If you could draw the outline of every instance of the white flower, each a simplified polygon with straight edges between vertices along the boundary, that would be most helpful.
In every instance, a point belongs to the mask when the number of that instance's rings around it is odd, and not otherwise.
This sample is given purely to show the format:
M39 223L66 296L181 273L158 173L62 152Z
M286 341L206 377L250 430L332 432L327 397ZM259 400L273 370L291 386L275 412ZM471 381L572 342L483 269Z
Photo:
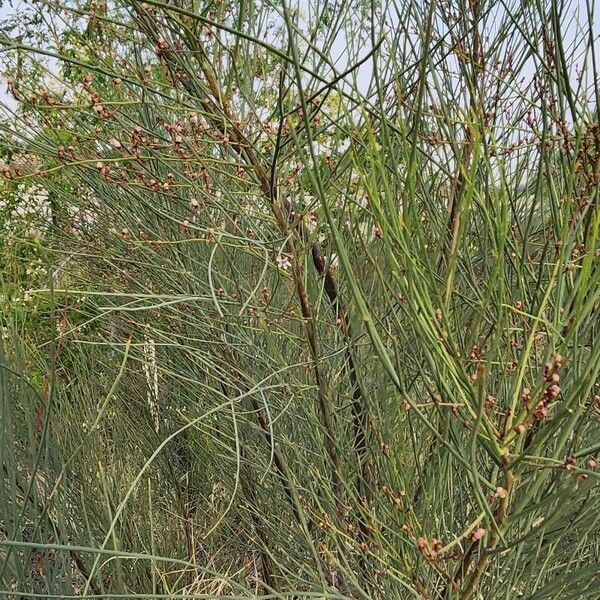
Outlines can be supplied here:
M317 142L313 144L313 150L316 155L321 155L328 154L331 150L330 145L324 143L318 142Z
M48 198L48 193L46 189L38 185L32 185L28 187L24 184L20 184L17 188L17 193L13 202L10 202L11 209L9 214L7 214L7 221L5 225L10 229L23 225L25 226L25 234L35 237L40 236L43 231L50 225L51 219L51 207ZM7 209L10 203L5 203L3 208Z
M290 260L285 256L280 254L276 257L276 261L279 268L283 270L287 270L287 269L292 266Z
M339 152L343 152L347 150L349 148L350 142L350 138L344 138L344 139L338 142L338 146L337 149Z
M316 217L313 213L309 213L306 215L305 222L306 228L308 232L308 233L312 233L316 230L317 226L317 221Z

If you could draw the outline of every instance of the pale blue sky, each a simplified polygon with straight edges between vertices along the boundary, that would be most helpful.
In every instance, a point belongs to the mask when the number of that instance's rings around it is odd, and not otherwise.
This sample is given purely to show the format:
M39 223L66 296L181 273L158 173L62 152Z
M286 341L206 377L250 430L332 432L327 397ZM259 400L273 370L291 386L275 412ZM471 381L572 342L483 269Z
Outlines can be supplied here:
M563 34L566 47L566 54L569 55L569 46L582 42L581 36L577 34L577 22L587 24L587 1L594 5L594 0L568 0L562 4L568 6L567 14L572 16L568 23L564 24ZM0 19L5 18L16 11L22 10L30 5L29 0L0 0L1 4L0 9ZM333 48L333 58L339 58L339 69L343 70L347 57L345 39L339 38ZM594 51L600 67L600 18L595 17L593 21L594 43ZM358 80L362 88L366 88L371 76L372 68L368 62L361 68ZM0 103L13 104L11 97L6 92L6 85L5 81L0 81ZM306 15L309 0L289 0L290 5L300 8ZM528 79L533 74L531 66L525 68L522 74ZM574 81L577 76L574 69L571 75ZM550 0L546 0L543 5L550 6ZM369 48L365 48L363 52L367 52ZM347 0L351 2L359 0ZM593 83L588 80L588 84Z

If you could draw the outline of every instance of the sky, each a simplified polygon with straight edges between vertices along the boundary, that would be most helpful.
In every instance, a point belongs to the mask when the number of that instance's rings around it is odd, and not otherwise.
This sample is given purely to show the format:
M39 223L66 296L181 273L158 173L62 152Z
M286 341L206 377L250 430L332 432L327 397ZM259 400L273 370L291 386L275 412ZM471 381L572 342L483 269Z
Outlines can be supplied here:
M566 3L569 7L568 13L570 17L568 21L562 24L567 56L570 45L582 42L578 33L578 22L587 22L587 1L592 3L596 0L567 0ZM0 21L30 5L30 0L0 0ZM332 48L332 53L338 60L339 70L343 70L347 56L347 44L343 36L339 36ZM372 76L372 67L370 62L366 62L358 72L358 81L361 91L365 91ZM594 40L594 48L597 59L600 65L600 18L596 16L593 23ZM7 93L6 82L0 79L0 102L11 108L15 106L11 96ZM293 7L298 7L305 15L309 14L308 6L311 0L289 0L289 4ZM533 67L530 65L525 67L522 74L529 80L533 74ZM571 74L572 82L576 80L577 74L574 69ZM550 0L541 0L546 6L550 6ZM348 0L348 2L360 2L363 0Z

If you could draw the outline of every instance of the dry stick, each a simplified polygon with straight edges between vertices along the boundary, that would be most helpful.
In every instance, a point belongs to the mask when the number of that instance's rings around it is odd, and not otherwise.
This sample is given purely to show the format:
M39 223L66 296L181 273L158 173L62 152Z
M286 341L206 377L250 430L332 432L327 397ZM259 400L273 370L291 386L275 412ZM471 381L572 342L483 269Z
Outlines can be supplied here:
M315 269L324 282L324 289L329 300L339 330L346 342L346 367L352 392L352 401L351 406L353 429L353 445L360 467L360 471L356 483L356 493L358 501L366 511L370 498L370 486L372 479L367 453L367 438L368 416L361 386L358 377L351 346L353 336L348 318L348 312L339 296L336 282L317 241L311 245L311 255ZM369 537L369 529L365 519L360 516L359 520L359 540L361 544L366 543ZM306 241L308 237L303 221L297 218L295 226L301 239ZM277 156L277 149L271 165L270 182L270 187L274 187ZM291 217L293 213L290 201L286 197L283 202L287 214ZM366 565L364 556L360 558L362 571L366 574ZM321 107L317 107L309 120L318 114ZM281 121L278 133L278 141L281 133L283 121ZM306 126L304 120L302 128Z
M466 181L466 174L473 148L473 132L470 126L466 127L466 144L461 163L455 193L452 197L450 220L448 225L449 253L447 260L451 260L457 250L460 222L460 214L458 210L458 202ZM479 76L483 72L485 64L485 57L478 26L481 13L481 5L479 0L469 0L469 7L472 35L471 63L473 67L473 81L470 96L470 105L474 114L480 113L477 103ZM493 516L499 528L507 515L510 498L514 484L514 477L507 465L505 476L506 495L502 499ZM453 584L458 587L467 575L476 557L476 551L479 547L479 542L473 542L465 554L457 570ZM470 580L463 592L464 600L471 599L490 559L490 553L480 559ZM491 550L497 545L499 538L498 531L494 530L491 535L486 549Z
M289 484L286 480L283 459L279 451L274 449L274 461L286 496L290 502L294 516L298 523L302 524ZM219 112L218 105L207 97L200 100L206 108L208 114L212 114L212 120L221 133L226 133L222 121L218 118ZM261 550L260 552L264 578L266 585L270 587L273 581L272 560ZM173 71L172 66L176 64L176 59L169 50L164 50L159 53L159 58L168 69L175 84L178 80ZM255 409L260 426L267 438L267 441L272 443L271 436L265 419L254 398L252 398L253 408ZM197 98L200 94L184 79L181 83L190 95ZM242 485L242 489L251 502L255 494L254 489L247 486ZM239 135L232 146L237 143L237 152L241 152L245 146L250 146L246 140L243 145L239 140ZM203 72L209 82L216 86L216 82L209 76L210 72L203 67ZM149 39L157 39L146 26L145 32ZM255 526L260 532L260 523L255 520ZM226 118L232 123L231 117L223 111ZM214 93L214 89L211 85L213 95L218 99L220 95Z
M283 457L280 451L275 447L275 443L273 438L264 412L260 407L255 397L251 396L251 404L266 440L267 444L273 449L273 459L277 469L279 478L287 498L291 506L294 517L299 524L303 524L299 513L290 487L284 475L286 471Z
M271 176L257 158L245 137L236 124L227 106L223 106L223 111L231 127L230 131L235 139L233 146L243 153L249 161L258 177L262 192L268 199L281 233L287 237L286 248L292 259L292 272L310 347L318 390L318 397L323 425L325 430L325 444L332 468L332 481L337 512L340 517L344 515L342 484L339 475L340 463L334 436L332 419L318 365L318 352L313 320L295 245L288 234L292 215L291 207L288 200L283 200L283 207L278 206L278 193L275 178ZM314 243L311 248L313 263L319 275L324 278L324 287L335 315L340 331L348 343L346 351L347 369L351 385L353 399L352 408L354 435L354 445L361 467L361 474L357 483L358 500L365 508L368 503L368 491L371 478L367 455L367 415L364 401L349 343L351 336L350 325L347 320L347 313L338 295L336 283L318 244ZM362 517L359 521L360 541L366 542L370 530ZM216 98L216 82L209 76L213 73L205 73L213 94ZM300 221L296 227L303 238L303 228ZM267 428L261 423L266 436L271 439Z
M213 100L205 96L202 101L213 122L222 134L226 132L234 139L231 146L249 162L258 180L263 194L268 200L280 231L287 238L286 249L292 257L292 274L300 305L312 359L316 382L321 419L325 432L325 445L331 466L331 476L337 513L342 517L345 513L340 475L340 461L335 439L331 412L318 362L319 358L313 319L295 244L289 234L292 214L289 202L284 199L283 206L279 206L278 189L274 174L269 172L258 158L243 133L237 125L226 99L222 96L215 76L205 61L201 61L201 68ZM371 477L367 456L367 414L362 390L358 378L356 368L349 344L351 333L346 311L339 298L335 281L330 270L326 264L319 245L315 242L310 249L316 271L324 278L324 287L333 309L341 333L348 342L346 353L348 374L352 390L352 409L354 436L354 446L361 468L357 489L360 502L365 508L368 502L368 491ZM364 519L359 519L361 542L365 541L369 532ZM257 417L268 440L272 441L263 415L258 410ZM170 51L162 50L161 56L168 64L176 61ZM199 96L187 81L183 79L182 84L193 97ZM276 455L275 462L282 481L285 480L283 467ZM196 51L204 58L202 49L194 39L197 46ZM285 494L290 498L292 492L284 485ZM227 130L224 124L225 120L228 124ZM302 235L301 223L298 227Z
M348 320L348 313L338 294L337 286L330 269L327 265L318 243L313 243L311 253L316 270L324 280L324 288L333 309L339 329L346 340L346 367L352 390L352 402L351 407L354 433L353 438L353 445L360 464L361 472L358 478L356 487L360 502L366 509L370 496L370 486L372 478L367 453L368 453L367 440L368 415L353 356L350 347L352 336L351 326ZM361 542L365 542L368 535L368 527L362 518L359 523L361 535Z
M458 239L460 227L460 221L459 200L464 188L466 181L465 173L469 164L471 158L473 139L471 128L468 125L465 130L466 144L463 154L452 184L452 192L450 196L450 204L448 212L449 216L447 225L445 241L445 252L442 254L439 266L440 270L443 268L444 264L448 264L456 252L458 244Z
M346 342L346 367L352 392L352 417L354 434L353 444L360 466L360 472L356 484L356 493L361 504L366 508L370 497L371 474L367 458L367 414L363 391L359 381L351 347L353 337L348 317L348 311L339 296L337 286L331 270L327 264L318 242L314 242L311 247L311 255L316 271L324 281L324 289L330 302L337 326ZM284 87L283 71L280 80L279 107L281 114L276 147L272 160L270 172L270 187L275 185L275 175L283 123L286 116L283 110L281 91ZM321 111L321 107L341 76L337 76L331 83L321 90L326 92L324 97L314 109L310 117L303 119L293 138L303 131ZM296 225L300 239L307 241L308 237L303 220L297 219ZM368 527L361 518L359 525L361 542L365 542L368 535ZM288 215L294 215L289 200L285 197L284 205ZM320 92L317 92L307 100L308 105L315 103ZM366 58L349 68L345 73L350 73L366 60ZM383 40L379 41L367 56L373 54Z
M338 514L343 515L343 495L340 474L340 461L335 441L332 416L325 390L325 386L318 363L319 359L315 328L299 258L293 239L289 235L290 215L279 203L277 185L272 183L267 170L259 160L242 132L239 128L225 100L221 97L216 79L204 61L201 66L211 92L215 100L206 99L205 106L213 111L213 121L222 133L226 132L219 114L220 112L227 120L235 142L231 145L249 161L258 179L262 192L268 200L280 231L287 239L286 250L292 257L292 273L297 295L300 303L303 320L308 341L317 388L318 401L322 422L325 432L325 445L331 466L331 473L334 495ZM220 104L215 103L221 98Z
M461 224L459 205L466 183L466 175L472 155L473 147L473 132L471 127L467 125L465 129L466 142L460 163L453 179L450 197L450 204L448 210L448 219L444 244L445 248L441 255L437 270L441 272L444 267L449 265L457 251ZM473 109L476 105L476 89L479 75L483 69L484 58L480 35L477 26L480 6L478 0L468 0L471 13L472 39L472 62L474 69L474 87L471 91L470 98L470 104ZM422 476L413 495L413 503L418 503L423 489L423 483L427 475L427 467L431 465L431 459L425 465ZM465 555L461 568L466 567L470 564L477 544L473 543ZM428 457L434 457L438 442L438 437L431 441L428 452ZM450 288L445 295L445 303L449 304L450 294Z
M357 477L356 488L357 500L366 513L371 495L370 488L372 480L370 466L368 460L367 430L368 426L368 415L351 348L352 332L350 323L348 319L348 312L339 296L337 286L331 271L324 258L319 244L315 241L311 248L311 254L315 268L324 281L324 288L330 302L339 329L346 342L346 367L352 391L352 401L351 406L353 429L353 446L360 465L360 472ZM365 514L358 519L359 531L359 541L362 545L367 543L370 533ZM360 558L362 573L367 577L365 557ZM300 233L304 238L304 228L301 221L299 225Z
M449 263L457 250L460 226L460 220L459 201L466 183L466 174L473 150L473 132L471 126L465 126L466 145L453 182L453 192L450 199L449 216L446 235L446 254L442 253L442 259L445 263ZM472 47L470 61L473 68L473 78L469 101L473 114L479 112L477 104L477 96L479 77L483 71L485 58L478 26L481 10L479 0L469 0ZM439 263L442 268L443 264Z

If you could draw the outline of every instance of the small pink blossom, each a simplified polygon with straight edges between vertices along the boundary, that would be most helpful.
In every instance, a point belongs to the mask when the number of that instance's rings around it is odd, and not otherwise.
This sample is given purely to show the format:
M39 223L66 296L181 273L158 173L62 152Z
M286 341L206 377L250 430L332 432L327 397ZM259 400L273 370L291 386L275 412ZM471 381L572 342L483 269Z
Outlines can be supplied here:
M280 254L276 257L276 261L279 268L283 270L287 270L291 265L291 264L290 260L285 256Z

